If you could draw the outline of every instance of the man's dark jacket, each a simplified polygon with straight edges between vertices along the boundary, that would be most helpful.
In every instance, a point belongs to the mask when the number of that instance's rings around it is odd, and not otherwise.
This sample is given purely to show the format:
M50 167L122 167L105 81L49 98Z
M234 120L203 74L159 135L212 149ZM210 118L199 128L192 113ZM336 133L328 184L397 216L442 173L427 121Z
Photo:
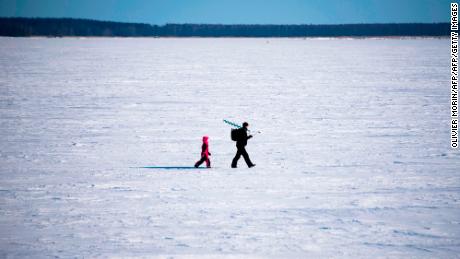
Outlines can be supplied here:
M247 129L243 127L242 127L237 130L238 132L237 137L238 135L238 139L236 145L238 147L245 147L247 144L247 140L251 138L253 136L248 136L247 133Z

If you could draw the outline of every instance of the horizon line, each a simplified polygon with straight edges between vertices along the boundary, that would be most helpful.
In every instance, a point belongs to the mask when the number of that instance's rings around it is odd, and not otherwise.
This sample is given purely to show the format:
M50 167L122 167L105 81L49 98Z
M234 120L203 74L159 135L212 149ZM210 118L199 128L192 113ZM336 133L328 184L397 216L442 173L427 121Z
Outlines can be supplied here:
M129 22L109 20L102 20L86 18L62 17L28 17L6 16L0 16L0 19L33 19L64 20L81 20L101 22L115 23L130 24L139 24L153 26L181 25L212 25L235 26L240 25L271 26L303 26L307 25L316 26L326 26L349 25L380 25L403 24L449 24L449 21L443 22L397 22L375 23L340 23L332 24L326 23L322 24L308 23L293 23L287 24L281 23L277 24L263 23L237 23L233 24L225 23L187 23L181 23L169 22L162 24L155 24L139 22Z

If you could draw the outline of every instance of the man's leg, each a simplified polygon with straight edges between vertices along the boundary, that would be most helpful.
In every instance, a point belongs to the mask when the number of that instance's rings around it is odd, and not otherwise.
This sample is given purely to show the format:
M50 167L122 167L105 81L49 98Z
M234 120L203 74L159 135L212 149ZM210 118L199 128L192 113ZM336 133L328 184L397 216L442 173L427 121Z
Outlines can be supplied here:
M242 154L245 161L248 166L249 167L255 166L254 165L251 161L247 152L244 147L241 151L241 155Z
M209 158L206 158L206 164L207 168L210 168L211 167L211 163Z
M238 147L237 152L235 156L232 161L231 167L234 168L235 168L237 167L237 163L241 155L240 147L239 149Z

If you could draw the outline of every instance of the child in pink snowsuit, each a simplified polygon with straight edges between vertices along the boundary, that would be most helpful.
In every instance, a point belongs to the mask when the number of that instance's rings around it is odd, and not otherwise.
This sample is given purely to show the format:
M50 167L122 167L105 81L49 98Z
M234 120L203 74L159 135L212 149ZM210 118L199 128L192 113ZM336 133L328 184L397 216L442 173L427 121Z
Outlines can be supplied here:
M195 163L195 166L196 168L200 166L203 162L206 162L207 169L211 167L211 165L209 157L211 154L209 151L208 136L203 136L203 141L201 155L201 159Z

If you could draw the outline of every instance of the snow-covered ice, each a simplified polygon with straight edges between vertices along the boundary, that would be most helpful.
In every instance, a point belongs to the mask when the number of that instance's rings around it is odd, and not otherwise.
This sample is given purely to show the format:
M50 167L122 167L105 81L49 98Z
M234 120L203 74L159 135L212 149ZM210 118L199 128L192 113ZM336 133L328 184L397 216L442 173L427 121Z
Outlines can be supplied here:
M114 257L283 258L358 258L456 258L460 253L460 151L450 149L449 39L223 39L44 38L0 38L0 258L89 257ZM251 123L249 128L262 131L249 141L248 152L257 166L250 169L240 160L238 169L229 168L236 149L230 138L230 128L221 119ZM132 168L143 166L189 166L199 159L202 135L210 135L212 170L165 170Z

